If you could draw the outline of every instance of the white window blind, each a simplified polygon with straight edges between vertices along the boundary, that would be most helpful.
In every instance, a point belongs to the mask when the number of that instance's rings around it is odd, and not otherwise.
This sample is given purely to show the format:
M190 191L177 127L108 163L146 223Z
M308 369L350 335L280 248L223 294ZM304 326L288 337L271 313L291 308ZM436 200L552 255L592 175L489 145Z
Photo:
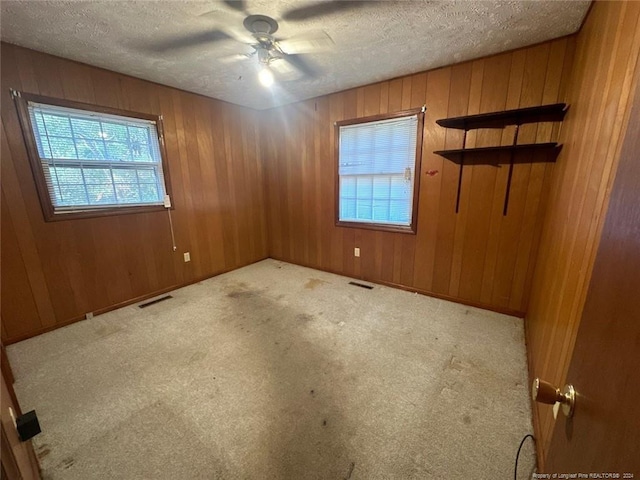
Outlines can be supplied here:
M29 102L28 107L32 127L48 190L55 213L83 210L106 208L118 206L163 205L165 191L165 185L156 123L150 120L98 113L83 110Z
M339 221L410 226L412 218L413 196L417 140L417 114L405 117L343 126L339 127Z

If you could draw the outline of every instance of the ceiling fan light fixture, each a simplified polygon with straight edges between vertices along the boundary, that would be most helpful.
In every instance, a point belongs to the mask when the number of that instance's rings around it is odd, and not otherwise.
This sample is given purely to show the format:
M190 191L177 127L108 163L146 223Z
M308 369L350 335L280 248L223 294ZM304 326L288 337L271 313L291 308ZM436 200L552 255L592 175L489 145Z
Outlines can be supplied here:
M260 71L258 75L259 80L262 85L268 88L272 86L274 82L274 77L272 72L267 67L263 67Z

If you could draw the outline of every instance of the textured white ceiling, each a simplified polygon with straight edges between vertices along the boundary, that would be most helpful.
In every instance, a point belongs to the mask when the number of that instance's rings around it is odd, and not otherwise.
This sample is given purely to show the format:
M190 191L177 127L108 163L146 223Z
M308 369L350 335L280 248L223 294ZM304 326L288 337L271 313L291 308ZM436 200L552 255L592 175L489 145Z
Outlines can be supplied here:
M520 47L573 33L578 29L590 4L589 0L557 1L428 1L388 1L366 2L357 8L302 21L286 21L281 18L288 10L318 2L294 0L248 0L247 13L268 15L278 20L280 27L275 36L285 38L323 29L336 43L331 50L308 54L303 57L319 71L319 76L279 82L268 90L257 83L258 61L254 58L230 63L222 60L234 54L250 52L252 48L230 39L173 51L163 51L158 45L189 35L211 32L221 25L242 29L244 14L218 1L61 1L1 0L1 36L4 41L257 109L263 109Z

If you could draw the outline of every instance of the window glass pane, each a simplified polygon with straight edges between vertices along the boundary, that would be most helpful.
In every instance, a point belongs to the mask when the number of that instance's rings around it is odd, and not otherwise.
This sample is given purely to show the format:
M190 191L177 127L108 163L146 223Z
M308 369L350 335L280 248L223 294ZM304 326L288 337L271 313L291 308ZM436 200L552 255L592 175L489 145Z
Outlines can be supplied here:
M77 154L76 150L75 145L72 139L68 138L58 137L49 137L49 141L51 152L53 158L66 159L77 159Z
M50 114L43 113L42 116L45 129L41 134L43 135L56 136L72 137L71 127L69 119L67 116L54 115Z
M114 141L124 143L128 143L128 133L126 125L112 123L102 122L102 126L103 138L106 141Z
M87 185L87 190L89 195L89 199L91 204L116 204L116 199L113 184L109 183L110 184L91 185Z
M127 184L115 184L117 198L120 203L140 203L140 193L138 189L137 185Z
M88 201L84 185L77 185L67 184L63 185L61 182L60 187L60 192L61 200L60 204L63 206L70 206L83 205L88 204Z
M105 142L107 154L108 158L113 161L128 161L132 159L129 149L129 145L124 143L109 142Z
M73 136L78 139L90 140L93 139L95 140L102 139L100 123L99 121L75 118L71 118L71 125L73 129Z
M50 148L47 136L45 135L41 136L36 134L36 141L40 157L50 158L52 154ZM39 131L46 132L46 130L42 113L40 113L35 116L34 121L35 119L34 130Z
M393 176L391 179L390 198L395 199L407 199L411 193L411 181L405 180L404 176Z
M343 197L349 197L354 198L356 195L356 177L342 177L340 180L340 195Z
M151 202L159 200L159 195L157 185L153 184L141 184L140 187L140 192L141 198L143 202Z
M129 134L131 142L139 143L148 143L148 130L145 128L131 127L130 125L129 130Z
M146 144L139 143L141 144L132 143L132 147L133 159L135 161L142 161L149 162L153 161L150 151L149 146Z
M410 210L411 206L409 202L404 201L392 200L390 204L390 211L389 220L400 223L404 223L408 224L410 221Z
M62 200L62 199L59 186L55 186L54 189L54 195L55 199L53 201L54 205L58 205L61 204Z
M155 170L151 169L139 169L137 170L138 182L141 183L150 183L157 184L157 180L155 172Z
M57 180L60 185L79 184L83 184L84 182L82 174L82 170L79 168L58 167L53 169L56 176Z
M390 220L389 215L389 208L390 202L387 200L379 200L377 199L373 201L373 220L378 221L386 221Z
M361 176L357 177L356 190L356 194L357 198L362 199L371 199L372 197L373 177L369 176Z
M87 184L112 184L111 173L109 169L89 168L84 169L84 177Z
M104 143L102 141L90 140L83 140L76 141L76 146L78 154L78 159L97 160L102 160L106 159L106 151Z
M341 199L340 205L341 213L341 219L347 219L352 220L356 218L356 199Z
M137 183L137 176L135 170L127 169L113 169L113 178L116 183Z
M390 176L376 176L373 181L373 198L378 199L388 199L390 192Z
M372 220L372 201L369 199L358 199L356 207L356 218L362 220Z

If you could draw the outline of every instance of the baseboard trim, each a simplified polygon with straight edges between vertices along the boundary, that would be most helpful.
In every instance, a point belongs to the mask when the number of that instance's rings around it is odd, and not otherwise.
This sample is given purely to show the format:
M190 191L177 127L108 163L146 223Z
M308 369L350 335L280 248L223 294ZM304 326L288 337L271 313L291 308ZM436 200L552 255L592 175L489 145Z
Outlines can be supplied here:
M231 268L226 268L209 275L202 276L192 280L164 288L121 302L92 311L94 315L99 315L155 297L208 279L268 259L270 257L266 256L265 257ZM26 334L8 338L4 342L5 345L10 345L69 325L84 320L87 318L83 315L61 321L53 325L48 326Z
M115 304L94 310L94 315L99 315L164 294L177 289L253 264L270 258L275 260L348 277L345 273L298 262L293 262L289 260L272 256L266 256L253 261L231 268L226 268L211 274L158 290ZM451 296L444 295L413 287L377 279L362 277L361 280L424 295L431 297L466 305L516 317L524 318L525 312L495 306ZM4 345L10 345L54 330L84 320L84 315L64 320L38 330L6 339Z
M342 272L337 271L308 264L301 262L295 262L285 259L271 256L272 259L291 264L339 275L362 280L373 283L403 290L457 303L516 317L524 318L525 312L497 306L472 301L456 297L435 293L430 291L383 280L364 277L352 277Z

